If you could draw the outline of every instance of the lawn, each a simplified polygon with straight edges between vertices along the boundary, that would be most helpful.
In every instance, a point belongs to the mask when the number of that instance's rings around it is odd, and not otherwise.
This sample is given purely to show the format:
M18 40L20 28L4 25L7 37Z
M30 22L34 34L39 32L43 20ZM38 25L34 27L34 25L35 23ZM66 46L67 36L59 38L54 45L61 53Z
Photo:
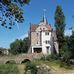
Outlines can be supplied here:
M18 67L16 65L10 64L0 64L0 74L18 74L19 72Z
M25 67L25 64L0 64L0 74L24 74L25 70L24 71ZM42 64L46 64L50 67L51 71L51 74L74 74L74 69L70 70L72 69L68 69L62 68L59 66L60 65L54 62L44 61L39 60L36 60L32 62L35 63L37 65Z

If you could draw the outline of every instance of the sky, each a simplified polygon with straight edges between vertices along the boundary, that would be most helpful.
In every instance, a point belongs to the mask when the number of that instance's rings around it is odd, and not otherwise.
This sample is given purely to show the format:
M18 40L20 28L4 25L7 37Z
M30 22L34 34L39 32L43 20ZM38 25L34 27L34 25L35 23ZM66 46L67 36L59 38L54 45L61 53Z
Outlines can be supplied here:
M10 46L10 43L16 40L17 39L23 39L23 38L28 36L29 26L30 28L30 23L35 24L39 24L43 17L44 11L42 10L46 9L45 16L46 16L49 23L50 25L51 23L51 27L54 28L54 16L56 8L57 5L61 5L63 11L66 18L65 23L66 21L65 33L66 35L70 35L71 33L72 32L68 29L71 27L74 28L74 19L72 17L74 13L74 0L30 0L32 1L28 4L30 5L26 5L23 7L24 13L23 15L25 20L24 21L23 23L19 24L19 23L16 23L16 24L15 28L14 26L12 30L6 29L1 26L0 27L0 47L7 48L11 47ZM19 25L19 27L18 29L17 24Z

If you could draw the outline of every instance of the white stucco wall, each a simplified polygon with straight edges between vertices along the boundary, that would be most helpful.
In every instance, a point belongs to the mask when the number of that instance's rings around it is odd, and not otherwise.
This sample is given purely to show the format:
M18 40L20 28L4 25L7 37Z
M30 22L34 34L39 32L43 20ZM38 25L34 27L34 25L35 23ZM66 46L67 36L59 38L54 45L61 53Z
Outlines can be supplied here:
M41 37L42 35L42 52L45 54L51 54L51 47L50 43L46 44L46 40L49 41L51 41L51 32L49 32L49 35L45 35L45 31L43 31ZM49 48L49 53L47 53L47 47L46 49L47 45Z

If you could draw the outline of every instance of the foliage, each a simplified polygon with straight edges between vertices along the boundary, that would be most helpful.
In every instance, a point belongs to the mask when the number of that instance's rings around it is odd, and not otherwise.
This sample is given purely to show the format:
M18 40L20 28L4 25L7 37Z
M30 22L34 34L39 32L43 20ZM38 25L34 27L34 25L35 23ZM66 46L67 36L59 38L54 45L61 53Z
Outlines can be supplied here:
M56 54L52 54L50 55L49 55L41 57L40 61L41 60L46 61L51 61L60 59L58 58L60 57Z
M0 64L0 74L18 74L19 72L17 66L12 64Z
M28 38L23 39L25 40L18 40L18 39L11 43L10 46L10 53L15 54L23 53L27 53L28 51Z
M45 61L47 59L45 58L47 57L43 56L39 59Z
M74 52L73 54L74 50L74 31L73 33L70 37L66 36L68 37L65 37L65 41L63 46L61 50L61 61L67 64L68 65L72 64L71 63L70 60L73 59L74 59Z
M63 45L64 39L64 35L65 23L65 17L63 12L61 6L58 5L55 12L55 24L56 32L59 44L59 48L60 50Z
M69 48L68 43L70 38L68 36L64 36L64 40L63 45L60 50L61 57L59 57L60 62L60 66L65 66L63 65L67 66L65 65L70 65L70 60L72 53L71 55L71 50Z
M57 54L50 54L52 55L48 55L46 58L46 60L50 61L53 60L58 60L58 58L59 58Z
M31 73L33 74L37 74L37 68L35 64L30 62L27 62L26 65L25 71L28 72L26 71L31 70Z
M5 63L7 64L15 64L17 63L13 60L10 60Z
M70 37L68 41L68 44L69 52L71 52L71 59L74 59L74 52L73 54L74 50L74 31L72 31L72 35Z
M17 24L16 23L16 22L21 23L24 21L23 12L23 8L22 10L21 5L24 6L25 4L29 4L30 0L0 0L0 9L1 13L0 20L2 24L0 25L2 26L6 28L7 28L11 29L13 25ZM9 24L8 22L9 20ZM8 19L7 20L7 18L8 18Z
M68 47L68 45L64 44L61 50L61 60L66 63L68 63L70 58L71 58L71 53Z

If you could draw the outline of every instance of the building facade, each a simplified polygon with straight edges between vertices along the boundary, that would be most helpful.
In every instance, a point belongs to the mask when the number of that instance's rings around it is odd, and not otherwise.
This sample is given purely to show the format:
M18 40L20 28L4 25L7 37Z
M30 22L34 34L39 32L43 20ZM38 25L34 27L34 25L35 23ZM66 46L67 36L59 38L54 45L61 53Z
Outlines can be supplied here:
M4 54L2 55L8 55L9 53L8 49L4 48L1 48L0 46L0 55Z
M58 45L56 35L54 31L52 31L52 29L50 25L50 23L49 25L46 19L47 18L43 18L43 21L38 24L31 24L30 28L29 35L30 44L29 53L37 53L50 54L54 52L54 49L58 54ZM54 39L54 37L55 37L55 38Z

